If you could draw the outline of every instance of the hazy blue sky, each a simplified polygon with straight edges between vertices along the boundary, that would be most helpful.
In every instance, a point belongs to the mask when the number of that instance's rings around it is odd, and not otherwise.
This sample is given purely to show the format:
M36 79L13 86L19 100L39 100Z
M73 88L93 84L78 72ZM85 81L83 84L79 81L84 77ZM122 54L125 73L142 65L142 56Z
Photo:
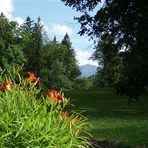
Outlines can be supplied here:
M48 34L49 39L53 39L54 36L56 36L58 41L61 41L66 33L68 33L71 39L72 45L76 52L77 58L79 62L79 65L88 64L92 64L97 65L97 63L89 60L88 59L93 52L93 42L88 41L88 37L84 36L80 37L77 33L80 28L80 24L76 22L78 21L73 20L74 16L79 16L80 14L71 8L66 6L59 0L0 0L0 12L3 12L9 19L18 21L21 24L25 20L27 16L29 16L34 20L36 21L38 17L40 17L45 29Z

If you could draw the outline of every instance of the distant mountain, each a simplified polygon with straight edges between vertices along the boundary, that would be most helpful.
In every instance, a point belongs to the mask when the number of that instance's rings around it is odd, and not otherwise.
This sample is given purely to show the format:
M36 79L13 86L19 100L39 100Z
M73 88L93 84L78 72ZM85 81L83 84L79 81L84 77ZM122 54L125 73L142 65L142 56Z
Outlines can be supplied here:
M97 70L97 66L92 65L88 64L80 66L79 67L81 73L81 76L79 77L88 77L96 74Z

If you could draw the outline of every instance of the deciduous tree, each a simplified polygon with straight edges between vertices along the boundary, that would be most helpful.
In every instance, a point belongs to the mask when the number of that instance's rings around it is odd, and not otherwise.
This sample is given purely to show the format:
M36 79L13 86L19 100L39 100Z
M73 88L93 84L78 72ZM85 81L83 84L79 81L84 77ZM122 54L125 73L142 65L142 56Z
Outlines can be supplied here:
M136 97L143 92L144 88L148 86L148 78L147 80L148 72L148 42L147 43L148 37L148 1L144 0L121 0L123 1L117 0L105 0L102 8L99 8L93 16L90 12L99 7L97 7L101 0L81 0L83 1L77 0L61 0L67 5L81 12L83 14L79 17L75 18L81 25L79 33L81 35L87 34L91 38L100 43L104 40L104 36L107 32L112 39L114 44L116 45L116 49L121 52L120 56L123 60L123 69L120 74L122 76L116 88L119 88L118 91L121 94L126 94L130 97ZM112 44L106 52L109 52L109 49L112 50Z

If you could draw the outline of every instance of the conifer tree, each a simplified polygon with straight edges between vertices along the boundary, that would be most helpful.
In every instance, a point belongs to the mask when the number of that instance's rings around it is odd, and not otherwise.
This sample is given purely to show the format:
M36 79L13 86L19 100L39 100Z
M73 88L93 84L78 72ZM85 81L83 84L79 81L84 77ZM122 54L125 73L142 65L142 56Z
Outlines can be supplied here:
M80 74L79 68L77 64L76 55L74 49L72 47L72 43L71 43L69 35L66 33L62 41L61 40L61 44L65 46L66 49L67 47L67 50L65 58L64 63L66 66L66 74L68 78L72 81L74 81Z

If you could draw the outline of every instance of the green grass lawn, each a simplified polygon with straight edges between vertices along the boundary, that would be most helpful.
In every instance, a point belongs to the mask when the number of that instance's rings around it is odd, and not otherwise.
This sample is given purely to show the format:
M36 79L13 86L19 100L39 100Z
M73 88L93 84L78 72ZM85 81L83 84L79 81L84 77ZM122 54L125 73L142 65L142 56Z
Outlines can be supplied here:
M74 91L67 92L65 93L66 97L72 98L71 99L71 103L75 105L74 110L78 110L82 112L83 112L84 115L88 117L89 122L91 123L93 127L90 131L90 132L94 137L95 138L99 140L118 140L122 142L127 144L134 145L148 143L148 93L140 97L139 101L133 101L129 106L128 103L128 98L125 96L118 96L110 89L105 88L103 89L104 88L96 90Z

